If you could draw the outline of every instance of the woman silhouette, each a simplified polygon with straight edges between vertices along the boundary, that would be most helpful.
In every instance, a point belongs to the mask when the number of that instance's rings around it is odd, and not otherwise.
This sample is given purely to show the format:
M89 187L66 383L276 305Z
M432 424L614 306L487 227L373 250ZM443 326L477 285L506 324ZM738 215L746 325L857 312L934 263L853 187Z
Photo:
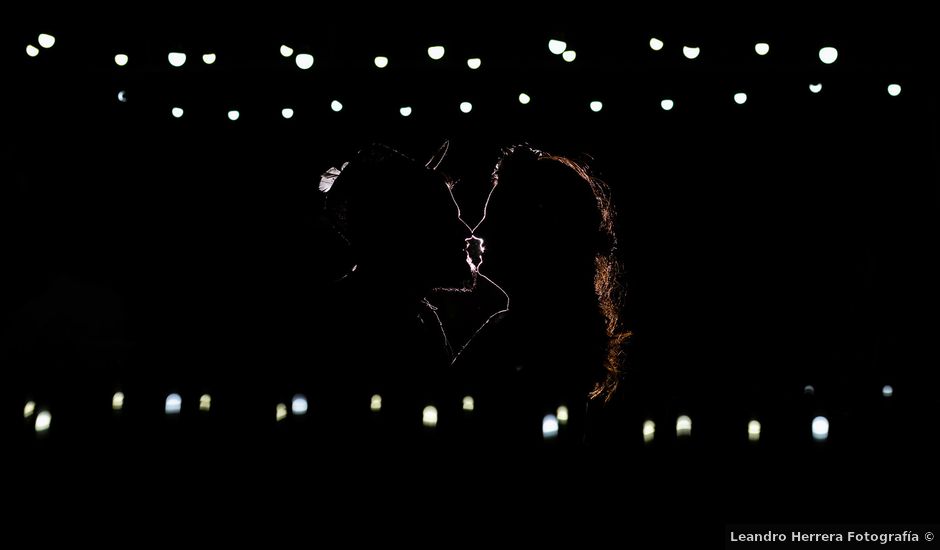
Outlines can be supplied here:
M487 419L487 429L512 441L541 439L542 417L556 413L561 419L561 436L577 439L584 433L585 408L589 400L608 401L619 385L623 344L629 336L619 322L621 265L616 256L615 213L608 188L579 163L522 145L507 149L493 172L492 187L480 221L472 230L484 255L476 269L510 296L508 310L491 319L455 361L469 390L476 392L479 414Z

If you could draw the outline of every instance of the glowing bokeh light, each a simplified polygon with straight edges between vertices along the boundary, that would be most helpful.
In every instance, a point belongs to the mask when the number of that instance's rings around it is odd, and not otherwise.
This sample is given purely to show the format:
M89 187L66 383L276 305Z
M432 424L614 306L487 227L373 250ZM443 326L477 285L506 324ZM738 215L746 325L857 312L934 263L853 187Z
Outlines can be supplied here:
M832 47L824 47L819 50L818 56L820 60L825 64L832 64L837 60L838 56L838 52L836 48Z
M37 414L35 425L35 431L38 433L44 432L49 430L51 423L51 413L47 411L42 411Z
M544 417L542 423L542 431L544 439L552 439L558 436L559 426L557 416L549 414Z
M296 66L302 70L306 70L312 67L314 63L314 59L312 55L305 53L301 53L296 56L295 60Z
M174 67L181 67L186 61L186 54L181 52L172 52L168 54L168 60L170 64Z
M423 409L422 414L422 424L426 427L436 427L438 420L438 412L436 408L432 405L428 405Z
M759 421L755 420L751 420L748 424L747 430L748 436L749 441L755 442L759 441L761 432L761 425Z
M829 430L829 422L827 418L823 416L816 416L812 422L812 430L813 438L818 441L824 441L828 438Z
M651 420L646 420L643 425L643 438L645 443L650 443L654 440L655 434L655 423Z
M549 50L552 54L559 55L563 53L567 48L567 44L566 42L554 39L551 39L548 43Z
M291 410L294 415L305 415L308 409L308 404L307 400L305 396L301 394L297 394L293 396L291 403Z
M170 415L180 414L181 410L182 402L181 396L176 393L171 393L166 397L165 404L165 414Z
M677 437L689 437L691 434L692 422L689 416L685 415L682 415L677 418L676 425L676 431Z

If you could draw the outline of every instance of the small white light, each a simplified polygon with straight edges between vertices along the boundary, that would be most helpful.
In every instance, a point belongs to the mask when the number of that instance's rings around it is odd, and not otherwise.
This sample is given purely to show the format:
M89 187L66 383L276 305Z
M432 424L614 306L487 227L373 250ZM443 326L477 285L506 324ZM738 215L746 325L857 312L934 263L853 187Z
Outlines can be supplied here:
M294 50L288 46L286 45L281 45L279 50L281 55L286 58L288 58L292 56L294 52Z
M563 41L553 39L548 42L548 48L552 54L559 55L563 53L567 48L567 43Z
M893 387L890 385L885 385L882 389L882 394L885 398L889 398L893 396Z
M29 401L25 403L23 414L25 418L29 418L34 414L36 405L34 401Z
M831 64L836 61L838 56L838 52L836 48L832 47L824 47L819 50L819 59L825 64Z
M670 99L663 99L661 102L661 108L666 111L667 111L671 110L674 106L674 101Z
M314 63L314 59L312 55L305 53L301 53L296 56L295 60L296 66L303 70L306 70L312 67Z
M890 84L887 88L887 90L890 96L894 97L898 96L901 92L901 86L898 84Z
M645 443L650 443L654 440L655 434L655 423L651 420L646 420L643 425L643 438Z
M465 411L473 411L475 404L473 397L468 395L463 398L462 403L462 409Z
M377 68L383 68L387 67L388 63L388 58L383 56L378 56L374 58L374 63Z
M276 421L280 421L284 420L287 416L287 407L285 403L280 403L276 405Z
M127 99L126 92L122 90L118 92L117 97L118 101L124 103L126 103Z
M35 430L37 433L44 432L48 430L51 424L51 414L47 411L42 411L37 414L35 425Z
M114 58L116 65L120 66L124 66L128 63L129 57L125 54L117 54Z
M409 117L412 113L412 108L409 106L404 106L399 109L400 115L404 117Z
M562 405L557 408L556 412L556 416L558 421L560 425L566 425L568 421L569 417L569 412L567 406Z
M820 83L816 83L818 84L809 84L809 88L811 92L815 94L819 93L822 89L822 84Z
M691 435L692 423L690 417L686 415L682 415L677 418L676 425L676 431L677 437L688 437Z
M240 116L240 112L236 110L230 110L227 115L230 120L234 121L238 120Z
M683 46L683 52L684 56L689 59L694 59L698 57L700 53L700 47L693 47Z
M573 50L567 50L562 53L562 59L567 62L573 62L576 58L577 53Z
M755 44L755 51L758 55L763 56L768 54L770 49L769 44L763 42Z
M199 400L199 410L206 412L210 411L211 407L211 396L208 394L203 394Z
M54 36L47 34L43 33L38 36L38 42L40 46L47 49L52 47L55 42Z
M343 107L342 103L337 100L333 100L331 103L331 109L335 112L340 112L343 108Z
M176 393L172 393L167 396L165 402L165 414L169 415L174 414L180 414L181 410L182 400L180 395Z
M443 46L432 46L427 49L428 56L433 60L440 60L444 56L445 50Z
M472 109L472 104L469 102L461 102L459 107L461 112L465 113L470 113Z
M748 424L747 428L749 441L755 442L759 441L760 437L761 429L761 425L759 421L755 420L751 420Z
M376 394L371 397L370 404L370 411L377 412L381 411L382 403L382 397L378 394Z
M531 99L529 95L525 93L520 93L518 97L519 102L524 105L526 105L530 103Z
M813 438L818 441L823 441L828 438L829 428L829 422L827 418L823 416L816 416L812 422L812 430Z
M734 101L739 105L743 105L747 100L747 94L742 92L739 92L734 94Z
M283 118L286 119L291 119L294 115L294 110L291 108L283 108L281 112Z
M172 116L176 118L180 118L183 116L184 112L182 108L176 107L172 107L171 112Z
M650 48L655 51L658 51L662 49L664 45L664 43L660 40L654 37L650 39L649 44Z
M213 64L216 60L216 54L213 53L203 54L202 59L205 64L209 65Z
M591 111L595 112L599 112L601 111L603 107L603 103L600 101L593 101L590 103L590 107Z
M27 45L26 50L27 55L31 57L34 57L38 55L39 51L39 49L32 45Z
M296 394L298 395L293 396L291 404L291 410L294 415L303 415L307 412L308 408L308 404L305 396L301 394Z
M431 405L427 405L423 410L422 417L422 424L427 427L434 427L437 425L438 417L438 413L437 408Z
M558 420L555 415L550 414L543 417L542 424L543 439L552 439L557 437L559 428Z
M125 397L123 392L118 391L113 394L112 401L112 409L115 411L119 411L123 409L124 403L124 399Z
M470 69L473 70L479 69L481 66L481 59L479 58L471 58L467 60L467 64Z
M181 67L185 63L186 59L186 54L181 52L172 52L168 54L168 60L171 65L175 67Z
M810 385L806 385L804 388L804 393L805 395L809 395L811 396L815 394L815 390L814 386Z

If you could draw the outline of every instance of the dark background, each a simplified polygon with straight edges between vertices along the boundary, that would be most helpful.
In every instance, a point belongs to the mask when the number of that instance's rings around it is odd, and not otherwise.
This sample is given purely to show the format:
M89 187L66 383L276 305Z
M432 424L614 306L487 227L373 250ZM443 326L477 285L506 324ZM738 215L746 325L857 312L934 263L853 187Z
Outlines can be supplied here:
M808 489L802 520L912 521L914 487L931 479L936 429L937 183L936 90L927 33L911 23L873 18L864 25L786 24L770 16L727 27L674 24L664 16L623 20L582 13L549 21L478 15L424 23L407 17L243 18L206 24L135 21L87 26L63 16L33 14L7 21L0 41L6 70L0 244L3 255L2 315L3 425L25 469L34 461L71 462L99 443L110 450L132 439L144 452L113 467L141 483L135 464L166 451L184 476L215 471L202 452L243 459L244 480L265 477L246 457L284 455L275 487L300 478L315 484L308 458L319 456L315 437L300 423L275 431L273 404L289 401L305 368L342 368L317 362L317 297L329 283L335 249L317 225L319 174L370 142L383 142L422 160L449 139L454 156L445 163L465 212L479 210L500 147L522 142L556 153L593 158L592 167L614 189L629 293L624 315L633 333L624 390L610 407L606 451L545 447L525 459L567 473L570 489L591 493L599 481L660 499L651 516L683 500L670 491L680 484L694 515L717 493L751 494L732 503L723 520L783 521L794 510L773 495ZM53 430L41 441L20 419L27 398L53 411ZM815 414L827 414L833 428L825 446L811 442L809 424ZM677 414L691 414L695 436L685 446L669 433ZM304 72L277 52L281 44L315 55L314 67ZM171 426L161 411L169 391L183 393L184 414ZM41 31L56 35L55 46L30 59L23 50ZM546 48L549 38L565 39L578 58L567 64ZM129 403L118 426L108 404L115 389L124 389ZM746 422L756 416L765 427L760 447L746 444ZM657 421L657 442L644 449L640 426L647 417ZM213 413L197 420L196 399L204 391L213 394ZM835 65L821 64L817 51L830 44L840 51ZM439 465L438 478L456 487L469 482ZM868 501L853 497L857 484L883 489ZM447 47L442 61L430 61L425 50L435 43ZM181 69L166 63L170 50L188 54ZM389 457L365 458L376 478ZM695 61L682 57L685 44L703 48ZM755 55L754 43L769 42L769 56ZM390 58L388 69L374 68L376 54ZM653 35L666 43L658 53L647 46ZM481 57L482 69L469 71L466 58ZM880 396L884 383L895 387L892 400ZM116 53L130 55L124 68L112 62ZM902 85L900 97L888 96L889 83ZM671 112L658 107L666 96L676 102ZM461 100L474 103L469 115L457 110ZM588 110L591 100L604 101L601 113ZM200 61L210 51L219 57L213 66ZM740 90L749 97L743 106L731 99ZM520 91L533 97L529 106L517 102ZM169 115L175 105L186 111L180 120ZM762 491L748 479L776 484ZM807 497L823 486L828 498Z

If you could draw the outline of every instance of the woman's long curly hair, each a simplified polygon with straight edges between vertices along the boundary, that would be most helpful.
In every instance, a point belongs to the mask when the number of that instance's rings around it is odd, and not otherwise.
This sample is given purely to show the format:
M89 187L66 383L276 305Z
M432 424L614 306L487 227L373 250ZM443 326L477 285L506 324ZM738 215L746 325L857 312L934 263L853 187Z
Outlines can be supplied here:
M604 377L595 383L588 398L609 402L621 383L624 365L624 348L632 333L624 327L620 317L625 295L624 273L622 263L618 256L618 239L616 231L616 211L609 186L603 181L592 174L587 163L538 150L528 145L518 145L506 149L502 159L497 165L493 175L497 178L503 160L517 153L531 153L539 161L558 163L575 173L589 188L595 202L599 221L597 242L602 243L596 247L595 256L594 290L600 312L603 317L606 331L607 348L604 358Z

